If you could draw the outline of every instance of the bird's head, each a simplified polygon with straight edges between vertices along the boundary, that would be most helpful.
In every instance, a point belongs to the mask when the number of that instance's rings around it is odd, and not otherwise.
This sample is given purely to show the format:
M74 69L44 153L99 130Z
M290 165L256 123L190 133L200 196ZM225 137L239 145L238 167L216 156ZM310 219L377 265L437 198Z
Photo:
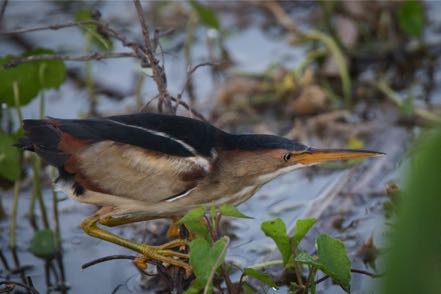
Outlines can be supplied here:
M359 159L380 156L384 153L374 151L346 149L320 149L312 148L307 146L282 137L269 135L235 135L234 143L231 147L234 151L236 164L234 164L235 173L239 176L251 176L256 178L260 182L265 183L278 176L299 168L315 165L331 161L340 160Z

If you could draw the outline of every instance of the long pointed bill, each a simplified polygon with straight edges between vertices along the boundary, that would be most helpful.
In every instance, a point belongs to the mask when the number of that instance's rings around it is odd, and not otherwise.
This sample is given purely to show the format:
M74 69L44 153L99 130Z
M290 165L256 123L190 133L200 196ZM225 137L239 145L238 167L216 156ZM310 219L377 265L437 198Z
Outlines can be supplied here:
M294 156L296 162L305 165L313 165L330 161L339 160L359 159L371 157L375 157L384 155L384 153L374 151L362 150L340 149L314 149L312 148L302 153L296 154Z

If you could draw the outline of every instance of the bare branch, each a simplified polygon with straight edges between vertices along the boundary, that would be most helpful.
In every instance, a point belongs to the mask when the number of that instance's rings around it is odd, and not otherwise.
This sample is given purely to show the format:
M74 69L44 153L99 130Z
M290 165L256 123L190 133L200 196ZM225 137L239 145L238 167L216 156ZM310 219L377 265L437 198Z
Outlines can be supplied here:
M137 257L134 256L124 255L112 255L110 256L102 257L86 263L81 266L82 269L85 269L91 266L93 266L100 263L112 260L120 259L124 259L133 260Z
M141 26L144 39L144 48L138 53L144 55L144 59L146 59L150 65L152 69L153 74L153 78L157 86L159 94L159 99L158 108L159 112L162 112L162 106L165 105L165 112L170 113L174 112L172 107L171 100L170 96L167 90L167 85L166 76L163 67L159 65L159 63L155 56L155 54L150 38L149 32L149 28L144 17L144 12L142 8L141 2L138 0L133 0L138 15L139 21Z
M14 31L6 32L0 32L0 35L5 36L14 35L31 32L46 30L56 30L64 28L77 26L81 26L89 24L101 25L101 22L94 20L85 20L87 21L73 22L69 22L61 24L55 24L37 27L27 28L18 29Z
M183 94L187 88L187 87L191 81L192 75L198 68L205 66L216 66L220 64L215 64L210 62L206 62L197 65L187 72L187 76L186 81L180 93L178 94L176 99L171 99L175 102L175 106L174 110L176 113L177 107L180 105L184 105L181 103L181 99ZM203 119L203 120L207 121L204 119Z
M189 105L185 102L177 99L177 98L170 96L172 97L170 97L172 101L180 105L190 112L193 115L203 121L206 121L207 123L207 119L200 113L195 110Z
M87 55L75 55L49 54L33 55L16 58L4 64L5 69L6 68L14 67L20 64L33 61L41 61L43 60L48 61L53 60L76 61L86 61L107 59L114 58L124 58L128 57L137 58L136 54L132 52L97 52Z
M29 292L30 293L35 294L39 294L39 292L34 288L25 284L19 282L11 281L7 280L9 281L0 281L0 285L5 285L5 288L1 289L0 288L0 293L4 293L4 292L8 293L12 292L15 288L17 286L27 289Z

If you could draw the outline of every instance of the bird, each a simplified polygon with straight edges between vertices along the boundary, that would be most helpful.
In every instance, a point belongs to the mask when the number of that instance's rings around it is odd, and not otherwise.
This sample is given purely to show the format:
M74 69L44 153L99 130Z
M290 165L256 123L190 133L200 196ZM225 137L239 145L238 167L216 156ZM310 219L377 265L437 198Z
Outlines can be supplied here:
M262 186L277 177L297 169L335 160L345 160L381 156L381 152L365 150L337 149L315 149L284 137L264 134L233 134L222 130L205 121L176 115L153 113L136 113L132 114L85 119L63 119L48 117L44 119L23 119L24 136L15 144L21 149L34 152L49 164L57 168L59 173L55 184L72 199L79 202L99 206L98 211L81 221L81 227L88 235L137 251L145 263L149 261L160 262L180 267L191 274L191 267L188 263L188 254L175 250L187 244L187 240L179 238L159 246L138 243L107 231L102 226L112 226L163 218L177 219L193 208L217 206L228 204L236 206L249 199Z

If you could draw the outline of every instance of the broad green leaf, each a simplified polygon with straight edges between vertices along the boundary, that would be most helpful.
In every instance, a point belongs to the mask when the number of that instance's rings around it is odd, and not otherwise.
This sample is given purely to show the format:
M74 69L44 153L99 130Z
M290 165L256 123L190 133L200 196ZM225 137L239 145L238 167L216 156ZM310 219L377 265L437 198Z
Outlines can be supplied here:
M218 264L218 259L224 257L220 257L226 245L225 239L220 239L211 246L209 242L202 238L198 238L189 243L190 255L190 260L189 260L196 278L192 285L190 289L203 289L206 285L209 278L210 274L215 266L222 264L223 260ZM185 293L194 293L193 290Z
M313 225L318 221L314 218L307 218L303 219L297 219L294 234L292 238L292 241L296 247L305 236Z
M200 207L189 210L178 222L180 224L184 224L190 222L196 221L200 221L205 214L205 209L201 207Z
M273 239L281 253L284 264L286 265L292 253L289 236L287 235L285 223L279 218L273 219L275 220L266 221L261 224L261 228L265 235Z
M13 89L13 83L17 82L19 90L20 105L24 105L28 103L38 94L40 87L37 76L37 71L32 63L24 63L12 68L4 68L4 65L15 58L15 56L5 56L0 59L0 102L4 102L9 106L15 106L15 103Z
M36 232L33 237L31 241L31 245L30 250L35 256L46 259L52 259L56 252L57 248L55 234L52 230L48 229L44 229Z
M204 25L212 28L218 30L220 29L220 23L214 10L194 0L190 0L190 2L189 2L192 7L196 12Z
M4 133L0 133L0 175L4 178L9 179L7 180L13 181L19 178L21 172L21 168L19 160L19 150L13 145L16 143L14 138Z
M57 88L65 81L65 67L63 61L34 61L25 63L9 68L5 68L4 65L18 56L8 56L0 58L0 102L4 102L10 106L15 106L15 103L13 89L13 83L18 82L20 104L24 105L30 102L32 98L36 97L40 90L51 88ZM26 52L23 56L43 54L53 54L53 51L46 49L37 49Z
M112 50L113 44L111 39L99 33L97 29L97 25L93 24L89 24L85 25L80 26L84 32L86 36L92 40L94 45L99 49L104 50ZM79 22L82 21L93 20L92 13L91 9L83 8L76 11L75 16L75 20Z
M276 285L272 278L269 274L264 272L258 271L252 268L244 268L243 273L248 276L254 278L263 283L271 287L276 287Z
M207 238L208 234L208 230L207 226L203 223L202 223L204 215L205 215L205 209L201 207L197 208L192 209L185 214L178 222L178 224L184 224L190 231L194 233L198 236L205 238Z
M421 36L422 32L423 32L425 19L424 18L424 13L422 3L421 1L411 0L405 0L400 3L398 11L398 19L400 28L407 33L413 36L417 37Z
M350 292L351 272L351 262L346 252L346 249L342 241L335 239L330 236L326 234L321 234L317 239L318 262L320 265L320 270L331 277L333 281L341 286L345 291Z
M228 216L238 218L245 218L252 219L252 217L250 217L244 214L238 210L238 209L231 205L227 204L223 204L220 208L220 211L223 216Z
M47 89L52 88L56 89L60 87L63 82L65 81L66 71L65 65L63 61L52 60L54 61L36 61L31 63L35 66L38 81L42 89ZM36 55L49 54L54 54L55 52L48 49L43 49L41 48L28 51L25 54L25 56Z

